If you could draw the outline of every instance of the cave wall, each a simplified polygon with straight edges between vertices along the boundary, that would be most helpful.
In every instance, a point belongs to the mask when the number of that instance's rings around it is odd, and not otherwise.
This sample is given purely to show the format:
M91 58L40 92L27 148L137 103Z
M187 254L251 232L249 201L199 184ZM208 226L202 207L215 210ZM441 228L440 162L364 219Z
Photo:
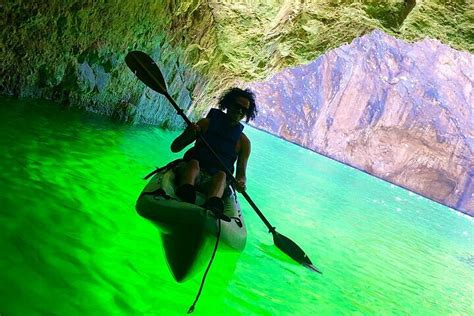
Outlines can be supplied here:
M166 128L180 128L184 124L176 116L162 97L152 93L136 80L124 63L124 58L127 52L133 50L147 51L159 62L163 72L167 78L172 96L187 110L191 107L193 95L198 95L205 91L208 84L206 78L194 70L185 53L185 48L173 38L171 12L176 10L175 4L164 1L57 1L49 0L44 2L30 1L12 1L1 5L5 18L0 21L2 32L2 49L0 53L0 93L22 97L44 98L106 115L128 122L158 124Z
M308 63L327 51L336 48L376 29L409 41L415 41L429 36L460 50L474 51L474 5L471 1L411 0L317 0L309 1L277 0L255 1L195 0L79 1L65 0L29 1L7 1L0 6L4 19L0 19L1 39L0 62L0 93L18 96L46 98L131 122L156 124L170 128L181 128L182 124L165 105L161 97L148 92L130 73L123 63L126 52L136 49L151 53L163 69L173 95L192 117L199 116L215 103L215 97L231 85L245 85L249 82L263 79L287 67Z

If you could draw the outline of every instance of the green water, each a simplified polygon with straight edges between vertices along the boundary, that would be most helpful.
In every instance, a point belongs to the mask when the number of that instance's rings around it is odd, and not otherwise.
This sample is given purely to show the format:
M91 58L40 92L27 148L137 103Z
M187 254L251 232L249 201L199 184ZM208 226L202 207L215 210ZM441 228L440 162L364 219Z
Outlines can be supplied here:
M421 197L246 126L253 148L248 173L248 192L270 221L281 232L297 242L324 273L319 275L289 261L274 247L265 227L247 204L241 199L249 234L246 250L239 257L218 253L195 313L201 315L304 315L471 315L474 310L474 224L473 219ZM184 315L195 297L201 275L180 285L173 280L166 264L157 229L134 212L134 203L145 182L140 178L155 167L179 156L169 152L168 148L175 134L151 127L128 126L88 113L63 108L51 103L1 97L0 102L0 250L0 315Z

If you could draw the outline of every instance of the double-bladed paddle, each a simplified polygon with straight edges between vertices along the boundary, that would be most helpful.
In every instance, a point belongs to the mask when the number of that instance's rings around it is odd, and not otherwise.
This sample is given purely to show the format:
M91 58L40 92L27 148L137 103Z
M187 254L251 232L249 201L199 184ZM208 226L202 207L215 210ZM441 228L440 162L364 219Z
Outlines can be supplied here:
M150 88L166 97L180 116L183 118L187 125L191 125L192 123L170 95L167 90L166 82L159 68L150 56L143 52L137 51L132 51L127 54L125 61L128 66L140 80ZM283 235L277 232L275 228L268 221L247 193L246 191L242 191L241 193L257 214L267 227L272 234L274 243L278 248L294 260L315 272L323 273L316 268L306 254L295 242ZM236 179L224 164L220 158L203 137L200 132L196 135L215 157L224 169L228 177L236 184Z

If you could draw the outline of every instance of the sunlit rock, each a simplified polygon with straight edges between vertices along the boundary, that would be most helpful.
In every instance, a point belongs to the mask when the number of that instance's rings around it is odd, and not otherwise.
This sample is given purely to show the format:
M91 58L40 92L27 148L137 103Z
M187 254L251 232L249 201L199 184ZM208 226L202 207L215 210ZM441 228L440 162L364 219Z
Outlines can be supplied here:
M436 201L470 214L474 215L474 89L474 56L466 52L459 52L435 40L428 39L412 44L394 38L379 31L375 31L322 56L309 64L285 70L262 82L251 85L257 94L261 112L254 123L257 127L418 193Z

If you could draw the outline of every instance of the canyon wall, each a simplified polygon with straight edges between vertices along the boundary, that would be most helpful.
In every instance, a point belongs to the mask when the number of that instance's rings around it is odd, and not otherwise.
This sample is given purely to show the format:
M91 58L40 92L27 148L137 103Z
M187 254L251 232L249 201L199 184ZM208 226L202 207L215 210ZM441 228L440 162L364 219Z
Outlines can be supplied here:
M459 52L435 40L428 39L411 44L390 36L380 31L375 31L325 54L309 64L287 69L263 81L250 85L257 95L260 112L253 126L354 167L471 215L474 215L474 56L466 52Z

